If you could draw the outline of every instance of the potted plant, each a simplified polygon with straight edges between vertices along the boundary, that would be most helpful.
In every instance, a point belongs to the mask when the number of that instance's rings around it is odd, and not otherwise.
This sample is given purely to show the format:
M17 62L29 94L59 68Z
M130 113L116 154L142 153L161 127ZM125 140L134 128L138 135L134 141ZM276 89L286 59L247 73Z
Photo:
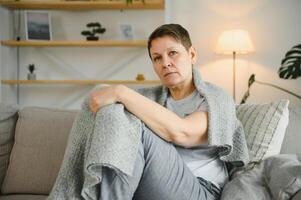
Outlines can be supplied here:
M36 68L34 64L30 64L28 67L29 73L27 75L27 79L30 80L36 80L36 74L33 72L37 69Z
M293 46L285 55L281 62L281 66L278 71L279 77L283 79L296 79L301 76L301 44L300 44ZM295 93L283 88L273 84L256 80L255 78L255 74L253 74L249 77L248 84L248 88L243 97L241 101L241 104L246 102L246 101L250 95L250 89L253 83L256 83L272 87L283 91L287 93L292 95L301 100L301 96Z
M99 37L95 35L98 34L103 34L106 30L106 29L102 27L100 23L96 22L92 22L85 25L89 28L93 30L85 30L80 33L85 36L87 37L85 38L89 41L95 41L99 39Z

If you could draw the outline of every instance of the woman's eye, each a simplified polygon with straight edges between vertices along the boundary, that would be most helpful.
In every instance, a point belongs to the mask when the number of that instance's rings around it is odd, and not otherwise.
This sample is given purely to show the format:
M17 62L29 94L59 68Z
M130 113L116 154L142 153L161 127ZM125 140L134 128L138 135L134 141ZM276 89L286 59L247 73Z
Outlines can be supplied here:
M171 56L176 55L178 53L176 51L172 51L168 54Z
M155 62L157 62L159 59L159 57L154 57L153 60Z

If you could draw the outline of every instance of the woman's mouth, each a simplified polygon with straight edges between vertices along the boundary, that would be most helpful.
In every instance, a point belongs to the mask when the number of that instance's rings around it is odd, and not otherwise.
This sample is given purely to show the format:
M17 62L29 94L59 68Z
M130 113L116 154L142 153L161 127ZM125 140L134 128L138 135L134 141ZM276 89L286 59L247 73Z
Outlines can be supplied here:
M175 72L171 72L167 73L163 76L166 77L172 74L177 73Z

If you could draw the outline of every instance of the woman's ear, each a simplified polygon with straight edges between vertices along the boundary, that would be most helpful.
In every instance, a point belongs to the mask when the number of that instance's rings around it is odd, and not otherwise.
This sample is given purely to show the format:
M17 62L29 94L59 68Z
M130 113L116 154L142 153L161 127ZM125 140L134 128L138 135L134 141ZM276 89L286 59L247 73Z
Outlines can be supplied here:
M196 51L194 47L190 47L189 52L191 59L192 64L195 64L197 60L197 56Z

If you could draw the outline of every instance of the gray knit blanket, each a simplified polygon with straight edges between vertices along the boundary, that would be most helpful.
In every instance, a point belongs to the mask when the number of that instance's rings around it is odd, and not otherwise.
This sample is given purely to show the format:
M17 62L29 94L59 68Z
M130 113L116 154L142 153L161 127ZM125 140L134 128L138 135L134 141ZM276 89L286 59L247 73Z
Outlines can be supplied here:
M52 190L48 198L49 200L66 199L97 199L99 195L99 183L101 182L102 168L104 166L114 169L118 176L131 176L138 150L138 146L142 130L142 122L124 108L123 104L115 104L106 106L99 110L95 116L90 112L87 99L83 103L81 111L78 114L71 130L63 161L57 178ZM208 141L209 145L216 146L221 159L229 163L240 163L243 165L248 162L248 151L242 126L236 116L234 103L231 97L225 92L219 88L211 84L202 81L198 69L193 68L193 73L194 83L199 93L203 95L208 104L209 123L208 134ZM168 89L162 85L157 87L138 89L139 93L151 99L164 106L168 95Z

